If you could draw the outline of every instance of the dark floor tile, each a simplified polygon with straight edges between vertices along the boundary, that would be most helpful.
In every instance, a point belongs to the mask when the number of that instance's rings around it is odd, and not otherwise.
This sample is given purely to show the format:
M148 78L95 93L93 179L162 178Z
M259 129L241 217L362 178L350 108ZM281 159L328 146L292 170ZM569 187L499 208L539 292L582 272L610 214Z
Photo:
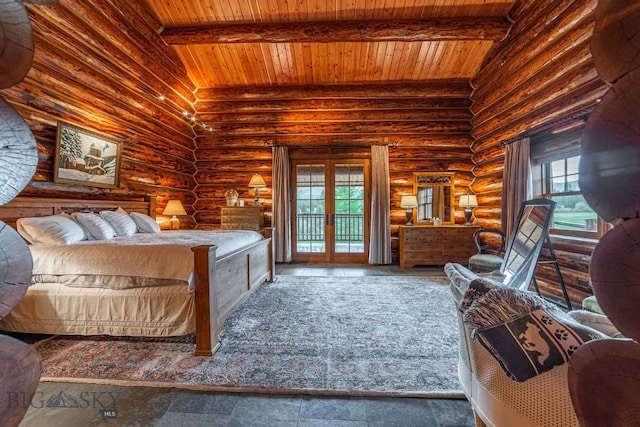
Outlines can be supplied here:
M227 427L297 427L299 421L289 421L275 420L269 419L262 417L257 417L254 419L237 419L233 418L227 423Z
M466 399L433 399L428 401L440 425L445 426L474 426L475 422L471 405Z
M301 418L298 422L298 427L367 427L368 425L367 421L359 421L337 420L315 419L309 419Z
M431 408L428 403L428 399L408 398L403 398L391 399L384 398L380 399L371 399L366 401L366 405L368 421L369 426L382 427L390 427L394 426L413 427L437 426L437 421Z
M276 426L281 425L296 425L299 416L301 401L300 397L272 396L248 396L239 400L233 410L229 421L229 425L243 426L258 425L267 426L272 425Z
M332 420L347 420L356 421L354 420L366 421L367 417L365 401L361 399L342 398L314 397L303 397L300 413L300 418Z
M194 391L176 391L172 402L169 408L169 412L194 413L202 413L230 415L241 396L236 394L197 392Z
M166 412L162 418L152 424L156 427L223 427L227 425L229 416L227 415L216 414L196 413L170 412Z

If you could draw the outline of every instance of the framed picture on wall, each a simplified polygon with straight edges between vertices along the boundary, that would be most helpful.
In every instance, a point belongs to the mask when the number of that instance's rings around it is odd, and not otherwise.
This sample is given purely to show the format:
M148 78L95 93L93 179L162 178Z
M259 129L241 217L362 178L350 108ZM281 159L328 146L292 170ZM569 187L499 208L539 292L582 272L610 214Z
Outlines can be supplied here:
M121 148L122 142L114 138L88 130L79 127L59 120L57 131L54 167L54 182L83 185L95 187L110 188L118 188L120 179Z

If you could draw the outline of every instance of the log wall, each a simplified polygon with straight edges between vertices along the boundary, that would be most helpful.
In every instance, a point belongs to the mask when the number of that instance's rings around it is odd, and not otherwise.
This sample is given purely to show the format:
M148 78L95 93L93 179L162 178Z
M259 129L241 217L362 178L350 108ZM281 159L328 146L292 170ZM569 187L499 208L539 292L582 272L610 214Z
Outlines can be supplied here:
M495 50L491 59L487 61L472 83L475 88L472 97L473 174L472 190L478 195L479 206L475 211L481 226L499 228L501 221L501 196L505 148L501 143L525 136L533 137L550 132L554 128L575 126L579 127L609 87L597 75L589 46L594 27L595 0L549 0L537 2L520 1L514 9L516 20L508 36ZM588 265L593 245L555 240L563 248L556 252L573 301L578 302L591 292L588 282ZM542 291L556 295L560 295L552 269L539 269L538 274Z
M392 214L392 234L397 234L397 226L406 222L405 209L399 207L401 195L413 193L413 173L429 171L455 171L456 194L466 193L473 178L470 146L471 114L469 110L471 89L466 81L434 84L306 87L291 87L275 91L271 88L227 89L196 92L198 118L213 126L213 133L200 128L196 141L196 219L200 228L216 228L220 222L220 206L224 205L224 190L234 187L246 202L251 203L254 194L247 186L252 174L259 171L268 185L260 194L270 220L272 180L272 144L284 144L295 150L295 158L318 157L370 157L370 146L374 144L394 144L389 147ZM457 214L457 222L464 222L461 209Z
M123 0L92 2L77 0L61 0L55 5L27 5L35 42L35 56L32 68L21 83L0 93L28 123L37 140L39 161L35 175L21 195L78 198L108 198L115 199L148 194L158 197L158 215L162 212L167 200L175 198L182 200L188 213L193 213L195 179L194 134L192 126L180 113L193 107L195 89L175 52L164 44L156 32L161 23L143 6ZM120 189L108 189L53 183L56 128L59 119L115 138L123 142ZM192 215L180 219L184 228L196 226ZM168 97L163 103L158 100L159 94Z

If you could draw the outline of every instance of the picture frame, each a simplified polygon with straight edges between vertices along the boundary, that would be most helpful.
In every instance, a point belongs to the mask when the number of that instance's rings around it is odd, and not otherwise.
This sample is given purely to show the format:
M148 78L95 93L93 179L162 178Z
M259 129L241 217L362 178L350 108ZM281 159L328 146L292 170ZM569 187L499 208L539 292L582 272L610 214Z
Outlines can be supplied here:
M118 188L120 184L120 174L122 142L115 138L58 120L54 166L54 182L105 188Z

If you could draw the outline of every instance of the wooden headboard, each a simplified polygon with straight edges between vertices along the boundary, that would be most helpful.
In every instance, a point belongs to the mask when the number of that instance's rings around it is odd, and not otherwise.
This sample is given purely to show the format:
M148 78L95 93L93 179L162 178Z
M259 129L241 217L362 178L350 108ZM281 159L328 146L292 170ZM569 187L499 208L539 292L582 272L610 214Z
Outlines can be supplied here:
M16 220L23 217L38 217L78 211L87 211L98 212L104 210L114 210L121 207L128 212L138 212L146 214L154 218L156 217L155 197L147 197L135 200L95 200L48 198L34 197L16 197L7 204L0 206L0 220L15 228Z

